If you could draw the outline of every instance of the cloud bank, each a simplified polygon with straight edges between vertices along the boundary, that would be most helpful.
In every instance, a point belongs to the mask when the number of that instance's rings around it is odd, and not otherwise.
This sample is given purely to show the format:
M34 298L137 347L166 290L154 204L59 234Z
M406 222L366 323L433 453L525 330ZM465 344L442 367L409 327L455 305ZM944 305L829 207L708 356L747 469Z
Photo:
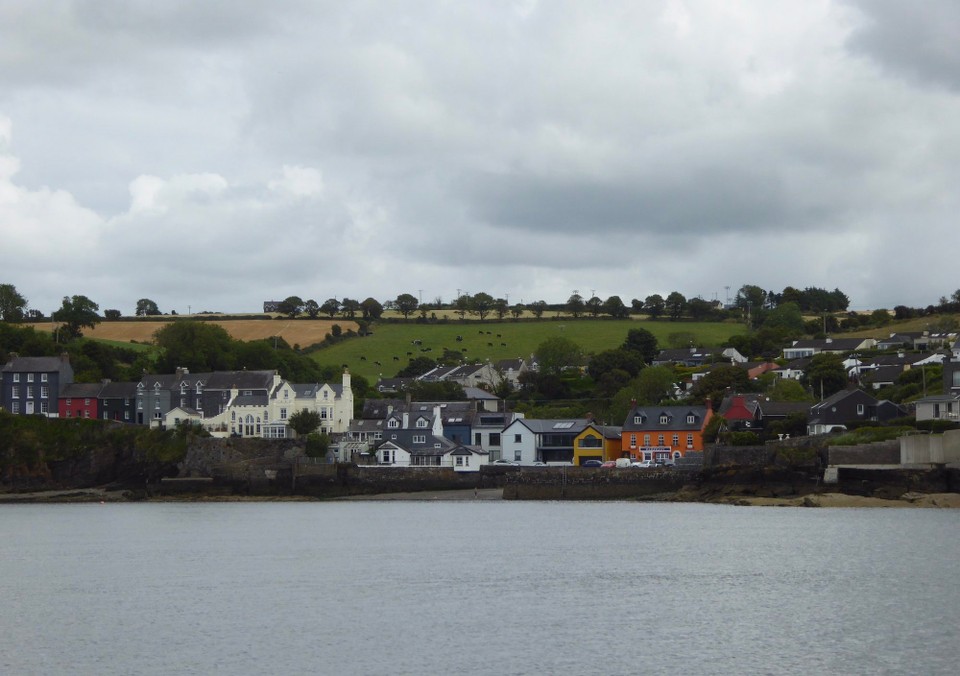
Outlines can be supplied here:
M960 172L960 66L956 49L960 10L945 0L907 9L899 2L757 0L738 4L684 0L605 3L600 9L575 2L409 3L402 4L283 2L242 8L234 3L8 2L0 9L0 216L8 258L3 277L46 314L66 295L85 294L106 308L132 312L138 298L152 298L163 311L257 311L263 301L287 296L389 299L407 291L428 300L482 291L511 300L561 302L574 292L632 299L672 291L721 299L743 285L840 287L858 308L929 305L958 287L953 265Z

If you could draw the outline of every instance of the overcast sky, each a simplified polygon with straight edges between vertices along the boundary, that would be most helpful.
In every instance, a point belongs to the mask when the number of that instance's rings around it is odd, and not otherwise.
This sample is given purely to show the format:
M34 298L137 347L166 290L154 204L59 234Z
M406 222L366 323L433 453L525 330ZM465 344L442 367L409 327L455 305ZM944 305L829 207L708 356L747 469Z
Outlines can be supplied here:
M781 292L784 286L841 288L857 309L932 304L960 287L960 4L954 0L810 0L442 1L6 0L0 4L0 283L13 283L34 309L53 312L64 295L80 294L127 314L146 296L164 311L257 311L269 299L392 298L406 291L427 301L483 291L512 302L563 302L573 293L630 299L671 291L720 301L746 283Z

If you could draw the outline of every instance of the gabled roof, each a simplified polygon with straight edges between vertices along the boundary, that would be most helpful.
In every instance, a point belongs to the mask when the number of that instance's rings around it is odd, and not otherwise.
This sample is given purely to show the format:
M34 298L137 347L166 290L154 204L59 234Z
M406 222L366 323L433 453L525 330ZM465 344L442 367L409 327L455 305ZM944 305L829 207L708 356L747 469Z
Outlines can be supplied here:
M61 357L12 357L9 362L2 367L2 372L59 372L63 366L69 366L69 357L65 355Z
M591 429L599 433L604 439L613 440L617 440L621 439L622 433L622 427L620 426L600 425L591 423L586 426L581 434L586 432Z
M707 406L635 406L628 414L623 426L623 432L642 431L698 431L703 427L708 411Z
M871 404L876 404L877 400L873 396L866 392L857 388L848 388L839 391L828 397L822 401L811 406L810 411L811 416L818 414L820 411L827 410L850 397L864 400Z
M522 358L518 358L514 359L504 359L496 362L494 366L497 369L504 372L513 370L514 371L520 371L523 367L525 363Z

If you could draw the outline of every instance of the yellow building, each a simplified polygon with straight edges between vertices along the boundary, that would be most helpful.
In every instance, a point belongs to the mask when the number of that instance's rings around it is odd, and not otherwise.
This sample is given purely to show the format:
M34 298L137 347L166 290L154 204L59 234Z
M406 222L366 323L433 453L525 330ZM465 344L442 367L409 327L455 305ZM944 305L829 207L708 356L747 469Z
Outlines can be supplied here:
M574 446L573 465L578 466L587 460L615 460L621 456L621 426L607 426L590 423L574 440Z

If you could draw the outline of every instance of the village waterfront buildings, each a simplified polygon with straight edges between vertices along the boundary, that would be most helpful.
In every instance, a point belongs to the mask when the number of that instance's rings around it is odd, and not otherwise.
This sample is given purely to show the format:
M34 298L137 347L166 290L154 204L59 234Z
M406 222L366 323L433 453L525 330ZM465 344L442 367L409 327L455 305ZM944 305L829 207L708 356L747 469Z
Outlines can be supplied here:
M855 425L882 423L912 416L918 421L960 422L960 341L937 342L924 335L895 334L883 342L871 339L798 341L784 349L779 367L771 361L749 362L737 352L703 349L663 350L655 361L677 364L696 370L688 383L675 383L673 397L681 401L689 384L719 364L743 369L750 381L769 373L775 378L800 379L815 354L838 352L850 386L813 404L773 401L757 393L728 392L719 403L642 405L633 402L624 420L600 421L593 418L529 419L511 408L511 403L490 393L508 374L511 382L536 365L534 359L471 366L437 368L420 377L423 381L452 381L464 387L467 401L415 402L401 390L409 383L398 379L381 381L376 387L385 396L398 389L399 399L368 399L358 409L347 369L336 383L293 383L271 370L192 372L183 368L167 374L143 374L137 382L76 383L68 354L52 357L20 357L14 354L0 370L0 408L12 414L101 420L169 429L188 422L202 427L215 437L291 438L290 417L300 411L316 412L321 431L333 437L333 460L371 464L385 468L449 467L459 472L474 472L484 464L562 465L622 459L668 464L704 451L704 434L714 416L722 416L725 431L758 431L794 416L804 417L809 435L826 434ZM905 373L934 366L942 368L942 392L915 399L909 408L873 395ZM879 343L888 346L887 354L871 349Z

